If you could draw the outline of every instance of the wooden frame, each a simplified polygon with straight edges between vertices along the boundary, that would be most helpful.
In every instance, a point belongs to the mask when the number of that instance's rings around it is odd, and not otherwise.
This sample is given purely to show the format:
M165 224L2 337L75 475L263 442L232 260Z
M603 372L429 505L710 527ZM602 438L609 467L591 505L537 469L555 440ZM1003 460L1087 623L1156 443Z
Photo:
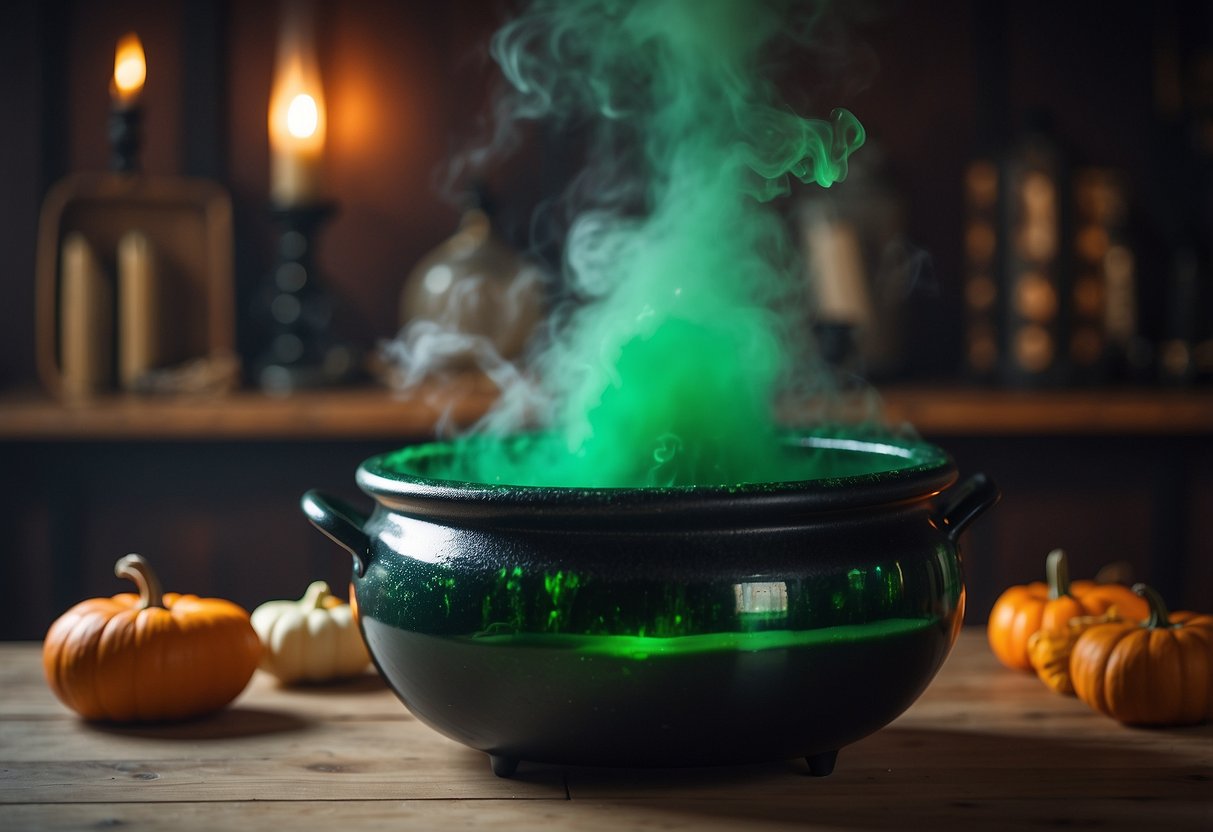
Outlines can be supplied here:
M111 174L77 174L60 181L47 194L41 212L36 260L36 356L38 373L45 387L54 394L62 394L58 350L59 328L60 254L63 238L74 232L83 233L104 263L114 264L119 237L131 229L140 229L150 237L162 261L165 278L173 282L178 292L177 309L182 311L179 329L181 360L206 357L233 361L235 353L232 216L230 196L218 183L201 179Z

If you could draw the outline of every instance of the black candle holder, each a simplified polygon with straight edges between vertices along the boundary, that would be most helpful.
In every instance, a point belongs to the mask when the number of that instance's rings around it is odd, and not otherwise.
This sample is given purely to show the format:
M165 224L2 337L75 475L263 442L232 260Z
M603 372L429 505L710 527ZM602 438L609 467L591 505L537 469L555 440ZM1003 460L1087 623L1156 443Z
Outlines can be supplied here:
M313 255L314 243L319 227L336 212L335 202L320 203L289 207L273 206L270 213L281 228L277 261L257 297L255 315L262 327L263 343L262 352L253 364L256 383L266 392L284 394L296 389L326 386L347 380L352 376L355 362L352 348L336 341L330 331L333 307L330 297L321 284Z
M112 171L124 173L135 172L139 169L138 158L140 147L141 108L137 105L115 105L111 107L108 126L111 150L110 167Z

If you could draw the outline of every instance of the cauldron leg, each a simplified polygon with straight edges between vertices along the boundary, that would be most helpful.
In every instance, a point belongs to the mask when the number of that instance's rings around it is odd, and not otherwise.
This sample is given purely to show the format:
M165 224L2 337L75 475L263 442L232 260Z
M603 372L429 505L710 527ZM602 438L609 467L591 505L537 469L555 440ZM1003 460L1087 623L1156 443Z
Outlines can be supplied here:
M817 777L822 777L830 775L834 770L838 752L837 750L832 750L805 757L811 775Z
M516 758L501 755L489 754L492 772L497 776L503 778L509 778L514 774L520 761Z

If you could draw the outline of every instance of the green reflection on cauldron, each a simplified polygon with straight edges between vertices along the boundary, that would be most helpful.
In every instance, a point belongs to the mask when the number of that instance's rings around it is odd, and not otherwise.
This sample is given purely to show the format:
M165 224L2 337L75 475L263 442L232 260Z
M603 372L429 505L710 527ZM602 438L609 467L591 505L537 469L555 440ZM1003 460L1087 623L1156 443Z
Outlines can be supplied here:
M479 634L466 638L469 642L484 646L558 649L589 658L599 656L640 661L663 657L716 652L729 653L787 649L866 642L911 634L934 627L938 623L928 619L886 619L861 625L849 624L809 630L771 630L748 632L725 632L671 637L615 635L581 635L558 633Z
M811 577L757 575L743 580L708 579L695 583L672 583L656 579L630 581L627 594L620 596L617 586L589 574L566 569L531 573L520 566L503 567L486 574L453 570L443 564L396 560L398 574L389 575L381 562L370 579L383 589L365 601L364 612L382 622L406 630L437 635L479 637L524 634L666 638L862 626L897 620L938 620L950 616L962 601L963 585L958 568L942 554L922 567L908 572L898 559Z

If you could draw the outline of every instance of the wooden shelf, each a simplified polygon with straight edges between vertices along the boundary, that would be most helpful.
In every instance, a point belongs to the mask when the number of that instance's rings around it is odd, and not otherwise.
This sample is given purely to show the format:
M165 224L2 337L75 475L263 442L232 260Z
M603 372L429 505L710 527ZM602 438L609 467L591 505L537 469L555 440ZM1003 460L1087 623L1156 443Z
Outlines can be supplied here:
M105 440L128 441L159 440L266 440L420 438L431 436L441 419L462 426L470 425L486 411L494 397L480 389L424 390L405 400L384 389L367 388L303 392L283 397L272 397L256 392L242 392L210 398L192 397L153 398L117 395L72 405L38 396L0 396L0 440Z
M963 388L891 388L882 394L887 420L890 424L908 423L924 435L937 434L959 436L1042 435L1201 435L1213 433L1213 390L1110 389L1106 390L1006 390Z
M298 440L418 439L431 436L440 418L461 426L470 425L490 407L494 394L482 385L462 384L440 388L425 388L405 399L379 387L306 392L276 399L256 392L242 392L215 398L152 398L117 395L71 406L37 394L0 394L0 441L113 440L117 441ZM936 387L891 387L881 393L886 423L911 425L923 436L1082 435L1213 435L1213 391L1110 390L1106 391L1016 391ZM798 412L792 409L788 420L797 421ZM855 405L856 413L870 405Z

